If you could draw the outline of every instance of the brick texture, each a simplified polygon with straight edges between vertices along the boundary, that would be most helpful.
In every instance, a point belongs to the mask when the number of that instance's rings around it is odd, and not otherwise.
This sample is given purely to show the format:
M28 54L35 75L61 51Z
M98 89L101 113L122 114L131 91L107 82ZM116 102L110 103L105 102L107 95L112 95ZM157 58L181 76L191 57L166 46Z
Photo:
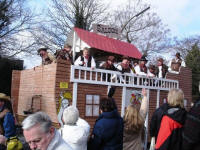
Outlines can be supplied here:
M57 112L59 105L60 92L69 92L73 96L73 83L70 82L70 71L71 67L69 62L60 60L55 63L49 65L41 66L36 67L32 69L20 71L13 71L12 84L12 98L14 102L14 110L19 117L20 118L24 118L25 116L23 112L24 110L28 110L30 108L32 96L37 95L42 95L42 111L47 112L50 116L55 125L58 127ZM100 95L100 98L107 96L107 92L108 86L104 85L100 85L84 84L78 83L77 100L77 106L80 112L80 117L88 121L92 128L94 124L97 117L85 117L86 94L96 95ZM191 82L192 84L191 70L187 68L181 68L180 74L176 74L168 73L166 78L180 81L179 82L179 87L184 91L185 97L188 101L188 109L192 99L192 87ZM152 114L156 108L157 90L150 90L149 117L150 121ZM117 87L114 97L118 107L119 113L121 113L122 95L122 87ZM164 98L167 98L167 91L160 91L160 100L159 104L162 105ZM68 89L60 89L60 82L68 82ZM87 79L90 79L90 74L87 72ZM78 71L76 71L74 76L78 77ZM82 71L81 78L83 78L84 74ZM70 98L70 102L72 105L72 101ZM93 80L95 78L92 74ZM100 73L98 77L100 79Z

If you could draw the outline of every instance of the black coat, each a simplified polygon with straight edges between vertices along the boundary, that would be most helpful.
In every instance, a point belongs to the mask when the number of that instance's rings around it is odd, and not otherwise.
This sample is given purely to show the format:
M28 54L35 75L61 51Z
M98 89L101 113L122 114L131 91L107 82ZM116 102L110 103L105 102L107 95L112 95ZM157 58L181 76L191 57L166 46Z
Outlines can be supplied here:
M118 110L115 110L111 112L104 112L100 115L95 124L94 127L92 134L92 137L89 142L88 149L91 150L122 150L123 146L123 120L119 115L117 111Z
M152 116L150 123L150 135L151 137L155 137L156 140L157 138L157 136L160 128L160 124L163 116L167 111L169 107L170 106L166 103L164 103L164 104L160 106L160 107L156 109Z
M200 150L200 100L198 100L191 109L187 115L185 124L183 130L183 143L182 150Z
M169 107L169 109L167 111L166 115L163 116L160 127L158 135L156 142L156 146L155 149L158 150L182 150L182 132L183 126L185 122L186 116L186 110L182 108L178 107Z

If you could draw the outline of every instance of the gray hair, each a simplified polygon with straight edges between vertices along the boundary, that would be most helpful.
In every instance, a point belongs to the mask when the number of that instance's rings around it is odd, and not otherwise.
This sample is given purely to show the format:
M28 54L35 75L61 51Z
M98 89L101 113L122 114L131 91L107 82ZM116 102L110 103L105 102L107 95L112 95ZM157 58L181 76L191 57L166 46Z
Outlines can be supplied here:
M45 133L47 133L50 129L52 125L52 122L50 118L46 113L42 112L37 112L35 113L30 115L26 118L23 120L22 125L23 130L28 130L35 126L36 125L40 125L41 130Z
M72 106L67 107L65 110L64 108L63 117L64 124L69 125L75 125L79 117L79 112L77 108Z

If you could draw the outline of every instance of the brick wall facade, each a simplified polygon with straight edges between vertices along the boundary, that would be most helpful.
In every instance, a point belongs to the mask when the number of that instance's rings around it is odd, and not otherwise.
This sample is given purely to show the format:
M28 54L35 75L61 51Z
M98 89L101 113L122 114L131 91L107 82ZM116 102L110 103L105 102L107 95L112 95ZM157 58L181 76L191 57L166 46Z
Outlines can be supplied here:
M60 93L63 91L71 93L73 96L73 83L70 82L70 63L65 61L59 61L49 65L36 67L32 69L20 71L13 71L12 90L12 97L14 101L14 109L19 117L25 116L23 111L30 108L31 99L33 95L42 95L42 111L46 112L50 115L53 122L58 125L57 116L57 110L59 106L59 101ZM104 85L100 85L84 84L78 83L77 100L77 106L80 112L80 116L85 119L90 123L92 128L97 117L85 117L86 94L96 95L100 95L100 98L107 96L107 92L108 86ZM179 80L179 86L184 92L185 96L188 101L188 107L192 99L191 95L192 90L191 85L191 73L190 69L186 68L182 68L180 74L174 74L168 73L166 78L172 79ZM156 90L150 90L149 121L152 115L152 114L156 108L157 92ZM122 87L117 87L115 93L114 98L117 104L119 112L121 113L122 95ZM160 106L163 102L163 98L167 98L167 91L160 91ZM68 88L64 89L60 89L60 82L68 82ZM86 77L89 78L89 73ZM79 75L75 72L76 76ZM71 99L70 101L71 105L72 103Z

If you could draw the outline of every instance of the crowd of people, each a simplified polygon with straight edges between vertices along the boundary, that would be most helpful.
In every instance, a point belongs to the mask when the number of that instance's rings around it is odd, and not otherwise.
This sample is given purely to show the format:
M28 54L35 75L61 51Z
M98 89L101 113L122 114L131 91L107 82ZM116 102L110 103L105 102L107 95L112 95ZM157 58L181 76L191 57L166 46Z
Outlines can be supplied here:
M69 106L64 109L62 116L63 126L59 129L54 128L50 118L45 112L37 112L25 118L22 123L23 133L26 141L30 147L31 150L128 150L132 149L137 150L144 150L144 124L147 113L148 106L147 95L147 90L142 88L142 94L143 98L140 107L132 104L127 107L123 119L119 114L117 106L113 98L102 98L99 105L100 109L100 114L95 123L94 127L90 127L87 121L79 117L79 110L73 106ZM152 149L159 150L200 150L200 108L200 100L197 100L189 112L184 109L184 94L182 90L178 89L171 89L168 94L167 103L165 103L159 108L155 110L150 122L150 136L155 139L155 144ZM13 138L17 139L14 119L10 105L8 104L9 98L4 94L0 94L0 118L2 131L0 137L0 149L3 150L7 149L12 150L19 150L23 149L21 142L18 140L12 141ZM93 128L93 130L90 135L90 128Z
M116 60L114 56L108 56L106 61L101 63L98 66L98 68L115 71L119 71L123 73L129 73L150 77L166 78L166 73L169 71L173 73L178 73L180 69L181 66L185 67L185 63L184 62L181 58L180 53L176 53L175 59L174 57L167 66L164 62L163 58L158 58L157 60L157 64L149 63L148 68L147 65L147 60L144 55L143 57L142 55L141 59L137 59L131 58L127 56L123 56L121 62L116 62ZM78 56L75 57L77 58L73 61L72 51L72 47L70 45L66 44L64 47L64 49L56 51L55 55L51 55L47 50L49 49L45 48L42 48L38 50L38 54L41 56L43 65L46 65L57 61L57 59L61 59L69 61L74 65L81 66L89 67L93 69L97 68L97 65L93 56L90 55L90 49L86 47L82 50L82 55Z

